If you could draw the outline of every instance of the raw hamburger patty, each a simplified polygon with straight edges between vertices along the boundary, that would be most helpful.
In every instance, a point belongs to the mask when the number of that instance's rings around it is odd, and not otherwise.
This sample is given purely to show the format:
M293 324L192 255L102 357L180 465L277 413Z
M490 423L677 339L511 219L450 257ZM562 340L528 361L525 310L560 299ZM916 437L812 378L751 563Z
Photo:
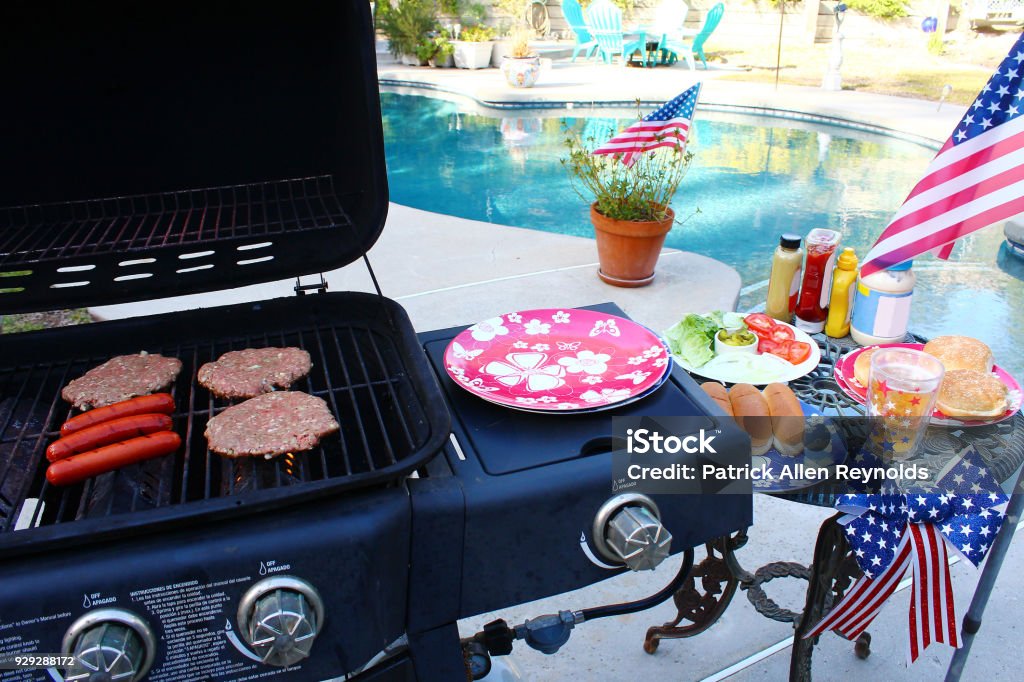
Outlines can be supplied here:
M143 352L133 355L117 356L90 370L81 377L70 382L62 391L62 397L79 409L85 409L101 407L138 396L159 392L169 387L181 371L182 363L179 359Z
M260 456L270 457L290 452L305 451L316 446L322 437L340 429L323 399L300 392L283 391L264 394L228 408L209 421L205 433L211 450L227 457Z
M250 398L280 388L289 388L294 381L307 375L311 367L310 353L298 348L275 348L271 347L228 352L215 361L203 365L198 372L198 382L221 398Z

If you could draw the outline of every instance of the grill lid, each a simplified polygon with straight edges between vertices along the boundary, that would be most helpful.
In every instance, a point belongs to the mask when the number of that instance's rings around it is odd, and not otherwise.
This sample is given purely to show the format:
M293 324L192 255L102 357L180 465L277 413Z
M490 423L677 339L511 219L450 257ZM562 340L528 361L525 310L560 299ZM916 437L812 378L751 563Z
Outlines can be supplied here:
M362 256L378 238L386 215L388 196L372 30L368 4L360 0L325 3L237 3L178 0L141 3L104 0L90 3L13 2L0 4L0 67L7 105L0 109L0 128L8 132L0 156L0 312L21 312L182 295L291 277L340 267Z

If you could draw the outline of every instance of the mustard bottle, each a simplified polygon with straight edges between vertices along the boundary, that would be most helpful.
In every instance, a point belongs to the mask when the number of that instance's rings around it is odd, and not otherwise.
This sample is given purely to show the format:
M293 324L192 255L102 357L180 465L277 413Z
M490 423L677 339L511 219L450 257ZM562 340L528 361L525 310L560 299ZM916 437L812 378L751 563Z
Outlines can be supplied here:
M826 335L833 338L841 338L849 334L857 274L858 259L853 248L846 247L837 260L837 266L833 275L828 314L824 330Z
M800 235L788 233L780 236L780 243L773 255L766 302L765 313L775 319L788 323L792 321L800 285L803 256Z

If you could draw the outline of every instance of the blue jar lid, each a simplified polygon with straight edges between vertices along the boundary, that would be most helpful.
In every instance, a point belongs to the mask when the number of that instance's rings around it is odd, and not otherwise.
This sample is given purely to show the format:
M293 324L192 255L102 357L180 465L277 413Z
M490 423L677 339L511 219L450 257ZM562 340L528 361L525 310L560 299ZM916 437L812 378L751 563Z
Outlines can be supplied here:
M908 260L901 263L886 268L887 271L906 271L912 268L913 262L912 260Z

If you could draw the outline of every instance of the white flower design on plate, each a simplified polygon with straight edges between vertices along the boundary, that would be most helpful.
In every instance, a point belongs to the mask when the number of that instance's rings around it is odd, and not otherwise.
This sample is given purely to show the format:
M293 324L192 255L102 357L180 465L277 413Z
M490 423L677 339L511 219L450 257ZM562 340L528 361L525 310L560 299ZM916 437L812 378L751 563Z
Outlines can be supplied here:
M530 347L533 351L540 352L550 350L550 345L542 343L537 343Z
M589 333L590 338L603 334L607 334L616 337L620 336L620 332L614 319L598 320Z
M645 372L640 370L636 370L632 372L614 377L619 380L632 380L634 385L639 385L651 375L651 372Z
M630 397L631 393L629 389L624 388L618 389L605 388L598 392L595 390L589 390L580 395L581 399L588 404L607 403L611 403L620 401Z
M523 349L527 348L529 344L523 341L517 341L512 344L512 348L517 349Z
M591 375L580 378L581 382L593 385L596 384L604 382L599 376Z
M577 357L564 357L559 359L558 363L565 367L566 371L570 373L578 373L583 372L590 375L597 375L605 373L608 368L607 363L612 356L602 353L595 353L589 350L583 350L578 352Z
M532 319L525 324L523 330L525 334L530 335L549 334L551 326L550 323L543 323L538 319Z
M521 404L534 405L539 401L535 398L531 397L521 397L517 396L515 399L515 402Z
M570 322L570 314L566 312L560 310L552 315L553 322L562 324Z
M522 316L518 313L511 313L505 316L509 323L520 323L522 320Z
M499 383L509 387L513 387L525 382L527 390L534 392L539 392L551 390L564 384L564 369L558 365L544 365L548 358L547 354L534 352L509 353L505 358L507 362L493 361L487 364L482 371L486 374L494 376Z
M508 335L509 329L504 325L501 317L495 317L483 321L474 325L469 328L471 335L475 340L484 342L493 340L496 336Z
M484 385L482 379L478 377L471 379L467 378L463 369L450 365L447 367L451 373L457 380L468 388L480 392L494 392L500 390L496 387L489 387Z
M580 341L571 342L557 341L556 344L558 349L564 351L573 351L578 350L579 346L582 345Z
M669 359L666 357L662 357L657 359L653 363L653 367L664 367L669 363Z
M548 403L557 402L558 398L549 395L540 396L537 400L541 403Z
M645 363L645 358L641 355L639 356L634 356L627 359L627 363L631 365L639 365Z
M471 360L480 355L483 351L481 349L467 350L459 343L453 340L452 347L454 356L459 359L466 360Z
M555 406L555 408L561 410L575 409L579 406L575 403L560 403Z
M657 357L664 352L664 348L659 345L655 345L646 350L643 353L643 357L648 359Z

